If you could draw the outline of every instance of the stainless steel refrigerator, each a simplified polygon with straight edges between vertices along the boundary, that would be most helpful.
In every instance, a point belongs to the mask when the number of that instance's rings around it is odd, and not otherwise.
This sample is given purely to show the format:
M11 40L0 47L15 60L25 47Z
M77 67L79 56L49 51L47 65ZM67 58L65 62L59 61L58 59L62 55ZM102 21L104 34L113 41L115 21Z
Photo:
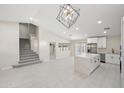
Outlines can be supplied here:
M97 52L97 44L95 43L90 43L88 44L87 45L87 51L88 53L92 53L96 54Z

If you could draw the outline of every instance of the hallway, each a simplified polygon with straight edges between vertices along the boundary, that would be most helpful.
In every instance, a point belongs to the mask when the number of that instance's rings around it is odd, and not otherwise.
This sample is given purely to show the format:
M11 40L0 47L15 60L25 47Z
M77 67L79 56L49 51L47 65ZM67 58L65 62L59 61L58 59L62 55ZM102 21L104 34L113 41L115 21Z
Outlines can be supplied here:
M76 87L74 88L85 87L99 87L110 88L114 87L118 88L121 87L120 84L120 79L119 66L117 65L109 64L105 63L101 64L101 66L92 73L92 75L86 78L83 78L74 72L74 59L72 58L65 58L67 59L63 59L53 60L49 62L44 62L44 63L27 66L19 68L12 69L8 70L0 71L0 87L8 87L13 88L11 87L26 88L24 87L28 88L33 87L38 88L45 87L43 88L54 87L67 88L72 87L70 88Z

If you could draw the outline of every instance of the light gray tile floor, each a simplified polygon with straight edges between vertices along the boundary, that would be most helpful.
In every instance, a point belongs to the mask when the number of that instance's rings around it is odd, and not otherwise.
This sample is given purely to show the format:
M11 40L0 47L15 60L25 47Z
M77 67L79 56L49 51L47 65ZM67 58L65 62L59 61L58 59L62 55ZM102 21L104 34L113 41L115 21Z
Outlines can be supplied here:
M24 88L45 88L66 88L84 88L84 87L88 88L93 87L98 88L96 87L113 88L117 88L121 87L120 84L120 79L119 66L117 65L110 64L104 63L97 69L88 77L83 77L78 74L74 72L74 59L72 58L68 58L64 59L54 60L53 61L27 66L19 68L2 71L0 71L0 87L7 87L11 88L15 87Z

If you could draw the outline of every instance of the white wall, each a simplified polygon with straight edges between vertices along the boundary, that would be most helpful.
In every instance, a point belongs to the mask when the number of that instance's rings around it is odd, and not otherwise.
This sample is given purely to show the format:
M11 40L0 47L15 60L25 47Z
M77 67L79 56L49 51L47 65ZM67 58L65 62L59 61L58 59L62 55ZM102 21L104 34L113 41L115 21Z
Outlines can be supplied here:
M35 51L38 55L39 53L39 37L38 36L39 32L39 28L31 24L29 28L30 30L30 40L31 46L31 50Z
M38 54L39 53L38 48L38 44L39 46L38 42L38 38L35 36L31 36L30 38L31 46L31 50L32 50Z
M41 27L39 27L39 55L41 60L48 61L50 60L50 56L49 45L50 42L56 42L56 57L57 59L62 58L69 57L70 55L70 51L62 51L64 52L60 51L60 48L58 47L58 43L68 43L69 41L60 37L58 37L58 36L54 34L49 32Z
M108 36L107 39L107 48L105 49L98 49L98 52L103 52L112 53L112 48L116 51L114 52L119 54L120 52L121 39L121 35L119 36L120 35L116 36Z
M0 68L2 68L10 66L18 63L19 59L19 25L18 23L10 22L2 22L1 20L0 25Z

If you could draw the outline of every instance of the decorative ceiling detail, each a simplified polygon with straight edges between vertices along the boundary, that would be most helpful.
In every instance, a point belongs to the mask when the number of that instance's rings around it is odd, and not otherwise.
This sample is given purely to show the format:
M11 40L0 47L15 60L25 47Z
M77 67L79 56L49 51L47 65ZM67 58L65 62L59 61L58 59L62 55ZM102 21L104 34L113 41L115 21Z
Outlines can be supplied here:
M80 15L79 12L80 9L77 9L72 6L73 5L67 4L62 5L64 6L60 6L60 10L58 15L56 19L66 27L69 28L74 24L75 24L75 23Z

